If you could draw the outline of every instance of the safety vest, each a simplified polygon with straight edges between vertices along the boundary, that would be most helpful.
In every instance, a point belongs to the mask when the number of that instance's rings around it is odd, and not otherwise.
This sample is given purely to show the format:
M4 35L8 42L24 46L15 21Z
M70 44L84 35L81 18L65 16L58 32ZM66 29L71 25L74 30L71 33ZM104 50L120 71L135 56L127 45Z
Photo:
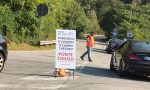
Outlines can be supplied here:
M92 47L94 44L94 38L90 35L87 36L87 41L86 46L88 47Z

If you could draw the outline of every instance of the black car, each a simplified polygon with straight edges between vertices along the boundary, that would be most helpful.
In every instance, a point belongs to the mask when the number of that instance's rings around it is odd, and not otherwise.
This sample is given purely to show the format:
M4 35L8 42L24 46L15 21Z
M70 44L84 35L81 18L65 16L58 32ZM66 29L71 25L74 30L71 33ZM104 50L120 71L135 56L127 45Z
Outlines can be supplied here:
M3 36L0 35L0 73L2 71L6 60L7 60L8 51L7 50L7 43Z
M110 39L108 42L107 46L106 47L107 54L108 53L114 52L115 47L117 47L121 45L124 41L120 39Z
M150 74L150 42L144 41L133 40L129 40L125 42L119 47L118 47L112 55L110 65L110 70L118 70L118 74L121 76L122 76L128 73L132 73L139 74L145 76L149 76Z

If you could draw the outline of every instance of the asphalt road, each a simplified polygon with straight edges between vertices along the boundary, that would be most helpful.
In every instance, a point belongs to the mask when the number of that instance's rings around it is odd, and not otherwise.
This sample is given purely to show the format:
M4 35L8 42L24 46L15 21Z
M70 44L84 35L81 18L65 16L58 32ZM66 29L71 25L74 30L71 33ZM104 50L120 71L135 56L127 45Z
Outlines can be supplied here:
M85 40L77 40L77 60L75 73L75 77L66 75L65 77L59 77L55 78L53 74L54 70L55 62L55 50L49 51L10 51L9 54L8 59L5 65L4 69L0 74L0 90L149 90L150 88L150 82L149 78L139 77L141 76L130 75L126 77L122 78L117 75L117 72L113 72L109 70L109 65L111 54L107 54L104 50L106 44L102 42L96 42L96 43L92 51L92 56L93 62L83 61L79 58L82 53L86 50L85 45ZM99 41L101 40L97 39L95 40ZM87 60L87 57L84 59Z

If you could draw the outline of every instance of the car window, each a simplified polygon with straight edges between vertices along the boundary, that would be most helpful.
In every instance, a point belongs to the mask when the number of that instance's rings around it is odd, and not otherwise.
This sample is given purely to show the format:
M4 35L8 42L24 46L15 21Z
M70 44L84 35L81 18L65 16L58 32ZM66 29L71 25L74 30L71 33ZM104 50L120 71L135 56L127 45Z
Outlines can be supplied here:
M130 49L131 43L131 41L127 41L121 45L120 50L120 54L121 52L123 56L125 56L126 52L127 54Z
M129 42L125 42L122 46L122 47L119 48L126 49L127 47Z
M113 43L119 45L121 45L123 42L123 40L117 39L113 39L115 40L111 40L108 42Z
M150 42L134 42L132 45L132 47L133 51L144 52L150 52Z
M119 46L119 50L120 49L128 42L125 42Z

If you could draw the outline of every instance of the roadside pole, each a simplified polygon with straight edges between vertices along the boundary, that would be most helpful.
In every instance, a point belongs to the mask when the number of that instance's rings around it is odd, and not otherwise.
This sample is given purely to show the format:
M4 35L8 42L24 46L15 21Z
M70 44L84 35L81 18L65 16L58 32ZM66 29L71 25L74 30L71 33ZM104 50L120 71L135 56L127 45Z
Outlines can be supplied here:
M44 15L48 14L48 6L45 4L39 4L37 7L37 12L40 19L39 24L40 22L39 31L37 32L38 34L39 39L41 39L41 23L42 19L41 21L42 16L46 16Z

